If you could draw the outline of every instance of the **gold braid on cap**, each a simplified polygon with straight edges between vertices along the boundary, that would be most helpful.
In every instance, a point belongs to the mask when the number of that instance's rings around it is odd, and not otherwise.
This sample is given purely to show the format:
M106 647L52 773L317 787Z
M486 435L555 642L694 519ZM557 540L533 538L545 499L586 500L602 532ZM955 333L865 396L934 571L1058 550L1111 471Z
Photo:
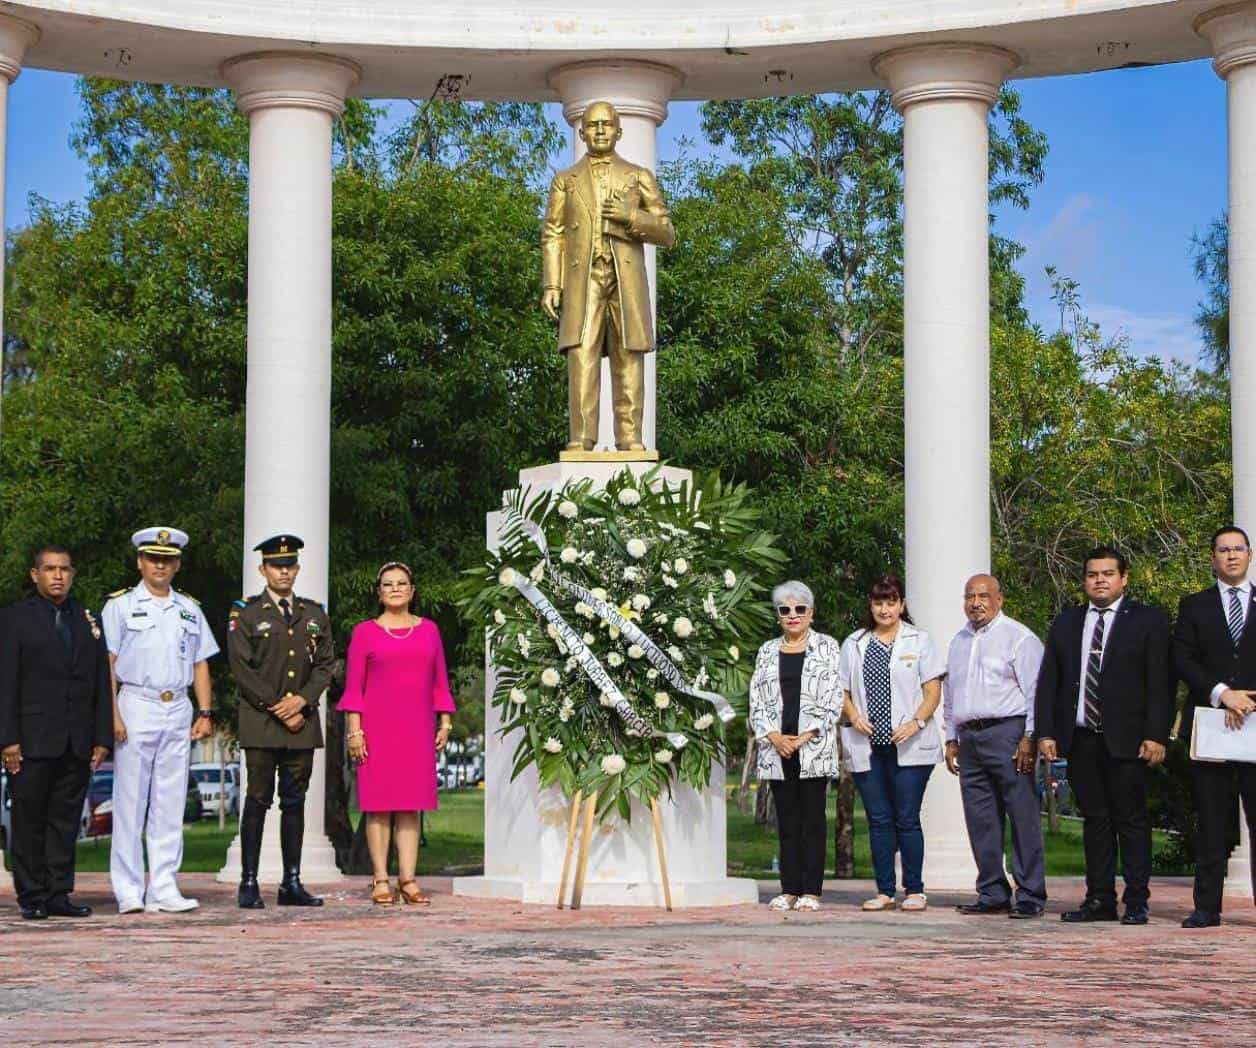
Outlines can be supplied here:
M381 582L383 574L388 571L396 569L403 570L406 574L411 585L413 585L413 573L411 568L403 562L397 561L389 561L382 566L377 572L376 583L377 589Z

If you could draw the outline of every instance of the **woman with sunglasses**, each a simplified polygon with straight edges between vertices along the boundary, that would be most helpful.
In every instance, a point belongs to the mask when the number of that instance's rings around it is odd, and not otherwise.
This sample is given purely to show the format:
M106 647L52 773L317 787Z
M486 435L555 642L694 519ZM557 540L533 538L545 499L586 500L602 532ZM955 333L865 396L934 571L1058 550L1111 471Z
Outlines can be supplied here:
M449 686L443 647L438 629L431 620L418 617L410 610L415 591L411 569L399 562L386 563L378 572L376 587L382 613L355 626L348 649L345 690L337 708L346 714L349 757L357 764L359 806L367 821L366 835L373 868L372 901L383 906L395 902L387 870L391 827L394 820L399 869L398 894L404 904L430 904L430 898L417 887L416 875L419 844L419 812L437 809L436 756L447 742L455 706Z
M935 765L943 760L941 733L936 718L947 654L935 647L927 633L914 626L906 608L903 583L897 576L886 574L870 588L864 626L847 638L841 648L841 689L844 694L842 740L867 817L878 894L862 904L865 911L893 909L896 895L895 857L900 855L905 894L901 909L908 912L926 910L927 901L922 882L924 843L920 812L926 786Z
M781 892L767 904L774 910L819 910L827 846L826 801L828 780L837 775L836 726L842 702L838 679L840 650L834 638L813 630L814 596L805 583L790 581L778 585L771 594L782 633L760 647L750 685L749 722L757 744L757 778L770 783L777 814Z

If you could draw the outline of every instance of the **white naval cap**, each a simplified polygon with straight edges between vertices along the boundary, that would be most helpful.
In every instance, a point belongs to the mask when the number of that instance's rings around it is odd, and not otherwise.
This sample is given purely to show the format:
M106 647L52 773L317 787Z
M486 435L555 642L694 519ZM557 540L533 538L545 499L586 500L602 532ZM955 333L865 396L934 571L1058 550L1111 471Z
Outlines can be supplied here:
M132 535L131 540L137 551L156 555L177 557L182 555L183 549L189 540L187 533L178 529L166 527L152 527L139 530Z

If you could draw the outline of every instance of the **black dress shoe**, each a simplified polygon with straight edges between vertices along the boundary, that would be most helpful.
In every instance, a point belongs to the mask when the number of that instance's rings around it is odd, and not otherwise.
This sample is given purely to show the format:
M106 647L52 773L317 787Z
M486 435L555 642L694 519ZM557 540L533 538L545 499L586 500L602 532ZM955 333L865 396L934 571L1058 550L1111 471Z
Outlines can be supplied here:
M324 905L324 900L311 894L305 889L300 880L298 871L290 869L278 888L277 903L281 906L320 907Z
M1017 902L1009 912L1008 915L1010 919L1031 919L1041 917L1045 911L1043 906L1028 900L1023 900Z
M47 919L48 913L44 903L37 903L29 905L20 905L20 913L22 918L28 920L40 920Z
M49 900L46 905L47 915L55 917L62 917L81 918L90 917L93 911L90 906L76 904L70 901L69 897L63 895Z
M1115 904L1110 905L1094 900L1087 899L1077 910L1067 911L1061 914L1061 921L1068 923L1078 923L1101 922L1105 921L1114 922L1118 920L1118 916Z
M1221 922L1221 917L1219 913L1213 913L1197 910L1193 910L1181 923L1182 928L1195 929L1220 926Z
M259 886L255 876L246 875L241 881L238 890L238 907L244 909L259 909L264 908L265 904L261 896Z
M991 904L979 899L972 903L960 904L956 906L957 912L967 915L980 915L1001 914L1009 912L1009 903Z
M1127 905L1125 912L1121 919L1121 924L1126 925L1144 925L1148 923L1150 912L1147 904L1139 904L1135 905Z

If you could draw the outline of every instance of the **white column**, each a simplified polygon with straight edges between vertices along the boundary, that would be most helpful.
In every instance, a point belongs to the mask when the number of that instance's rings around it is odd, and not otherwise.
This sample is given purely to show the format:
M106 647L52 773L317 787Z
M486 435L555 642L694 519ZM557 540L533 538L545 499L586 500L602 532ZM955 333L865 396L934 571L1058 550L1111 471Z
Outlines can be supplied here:
M904 269L905 553L908 600L914 619L943 647L963 624L962 595L966 578L990 570L988 171L988 111L1017 58L1003 49L977 44L911 46L876 57L873 69L888 82L904 121ZM922 816L926 839L925 889L974 889L976 873L963 817L958 781L939 765L927 791Z
M331 345L332 128L347 92L361 74L356 64L330 55L265 53L231 59L222 70L250 124L245 500L243 577L245 594L261 588L252 546L269 535L291 531L304 539L300 594L325 602L328 592ZM341 879L324 827L325 765L320 751L307 794L302 874L311 883ZM273 807L266 828L260 874L264 882L281 874L277 811ZM236 880L239 874L239 839L233 843L219 880Z
M0 235L5 231L5 201L7 150L7 110L9 86L20 74L23 59L28 48L38 41L40 34L38 27L8 15L0 15ZM3 336L4 276L5 252L0 249L0 343ZM3 358L0 356L0 403L3 397Z
M623 135L616 148L623 158L653 172L657 167L657 129L666 118L670 98L683 81L682 75L670 67L643 61L595 61L564 66L550 73L548 81L562 99L564 116L572 128L574 160L580 160L586 149L576 130L587 107L595 101L608 101L614 105L620 117ZM646 355L644 374L645 396L642 429L643 444L650 450L656 449L656 397L657 353ZM609 364L603 360L598 447L614 448L613 424ZM656 327L656 246L645 244L645 259L651 295L651 313Z
M1256 533L1256 354L1256 3L1233 4L1205 13L1196 20L1195 29L1213 45L1215 71L1227 84L1229 180L1230 379L1234 521L1250 533ZM1240 844L1231 855L1225 885L1225 895L1253 897L1250 841L1245 820L1241 819Z

